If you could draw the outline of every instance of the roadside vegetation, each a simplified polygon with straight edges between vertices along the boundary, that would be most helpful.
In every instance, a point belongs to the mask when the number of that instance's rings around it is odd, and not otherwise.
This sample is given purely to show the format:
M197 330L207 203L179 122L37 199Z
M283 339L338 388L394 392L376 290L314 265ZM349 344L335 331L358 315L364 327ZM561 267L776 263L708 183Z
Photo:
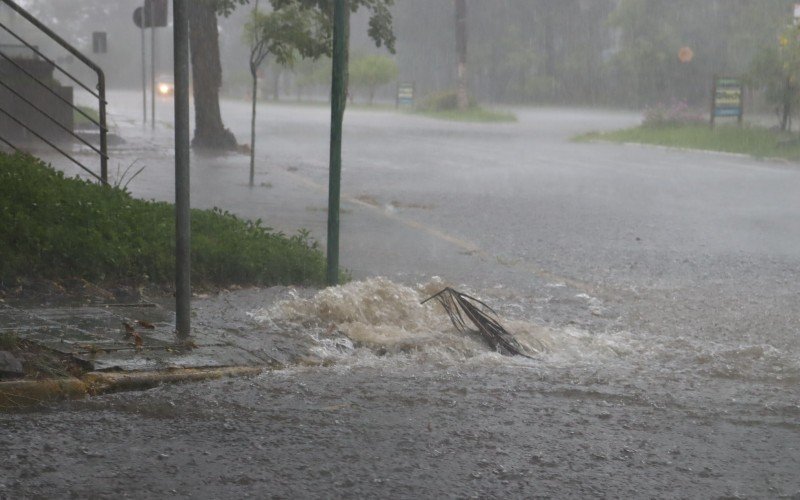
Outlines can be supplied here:
M595 132L576 137L576 141L583 142L600 140L623 143L637 143L682 148L744 154L759 158L782 158L794 161L800 160L800 141L796 135L755 126L745 126L741 128L733 125L716 126L713 130L707 125L671 125L660 127L649 127L645 126L605 133Z
M95 124L87 118L87 116L99 124L100 118L99 112L93 108L86 106L76 106L81 111L75 110L73 112L73 118L75 129L96 128Z
M471 98L467 108L463 110L458 109L458 97L456 89L431 94L421 101L416 108L415 113L433 118L452 121L475 122L516 122L517 118L513 113L488 109L481 107Z
M789 160L800 160L800 138L795 134L785 131L747 124L740 127L734 124L718 124L712 129L707 122L708 118L701 113L692 111L684 102L677 101L669 105L661 105L650 107L645 111L642 125L633 128L603 133L594 132L578 136L573 140L578 142L601 141L648 144L680 148L714 151L749 155L758 158L781 158Z
M174 278L174 207L167 203L134 199L124 188L109 188L76 178L68 178L39 160L27 155L0 154L0 285L10 286L20 279L32 278L56 280L78 278L102 283L151 284L170 285ZM301 284L322 284L325 276L325 258L305 231L293 237L274 232L259 221L243 220L229 213L216 209L192 211L192 259L193 281L201 286Z

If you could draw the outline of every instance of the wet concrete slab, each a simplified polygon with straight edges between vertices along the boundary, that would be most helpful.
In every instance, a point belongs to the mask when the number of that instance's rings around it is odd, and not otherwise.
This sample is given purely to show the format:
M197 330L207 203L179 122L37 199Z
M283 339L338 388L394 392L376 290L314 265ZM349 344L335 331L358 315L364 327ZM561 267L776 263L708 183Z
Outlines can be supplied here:
M179 342L174 331L174 312L154 303L97 305L58 307L23 307L0 303L0 333L13 333L24 339L61 353L70 355L97 371L146 371L176 368L194 368L236 366L257 366L274 364L274 360L262 350L238 341L238 337L209 329L194 329L190 343Z

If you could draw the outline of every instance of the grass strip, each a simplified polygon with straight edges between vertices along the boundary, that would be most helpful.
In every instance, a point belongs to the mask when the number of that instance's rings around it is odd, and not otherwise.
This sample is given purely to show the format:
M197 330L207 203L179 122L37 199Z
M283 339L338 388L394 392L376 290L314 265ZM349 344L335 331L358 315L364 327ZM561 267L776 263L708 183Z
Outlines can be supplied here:
M463 111L455 109L441 110L419 110L414 113L435 119L462 122L489 123L508 123L517 121L517 116L510 112L487 109L477 106L472 106Z
M604 133L593 132L575 137L576 142L604 141L647 144L702 150L744 154L759 158L781 158L793 161L800 160L800 138L789 133L776 131L764 127L750 126L739 127L733 126L718 126L713 129L706 125L673 125L669 126L644 126Z

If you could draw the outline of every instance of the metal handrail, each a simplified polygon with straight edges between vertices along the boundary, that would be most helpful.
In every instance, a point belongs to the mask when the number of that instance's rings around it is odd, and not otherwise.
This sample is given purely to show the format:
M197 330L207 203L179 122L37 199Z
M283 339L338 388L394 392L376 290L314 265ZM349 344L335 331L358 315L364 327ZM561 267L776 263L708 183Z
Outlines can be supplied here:
M0 56L17 68L17 69L30 78L55 97L71 107L90 121L97 126L101 128L100 124L78 107L66 99L44 83L38 79L13 59L0 51Z
M95 97L99 99L100 97L96 92L87 86L76 77L67 71L39 50L37 46L33 46L23 39L4 24L0 22L0 28L3 29L18 41L28 48L35 54L47 62L51 64L62 73L75 83Z
M4 114L20 126L47 144L67 158L77 165L79 167L106 185L108 181L103 179L69 154L64 151L56 145L45 138L40 134L0 107L0 113ZM15 146L14 150L18 150ZM3 142L7 142L4 139Z
M1 80L0 79L0 84L22 101L26 103L68 134L78 140L97 153L103 155L101 151L87 141L76 134L49 114Z
M91 94L98 98L100 124L99 122L101 174L99 178L103 184L107 184L108 174L107 122L106 118L105 75L102 69L71 45L12 0L0 0L62 47L96 73L98 81L96 94L90 90ZM44 140L50 145L73 161L78 162L48 141ZM71 78L75 79L53 62L54 66ZM79 83L82 87L87 88L83 84ZM74 105L72 109L77 109ZM81 165L82 168L87 169Z

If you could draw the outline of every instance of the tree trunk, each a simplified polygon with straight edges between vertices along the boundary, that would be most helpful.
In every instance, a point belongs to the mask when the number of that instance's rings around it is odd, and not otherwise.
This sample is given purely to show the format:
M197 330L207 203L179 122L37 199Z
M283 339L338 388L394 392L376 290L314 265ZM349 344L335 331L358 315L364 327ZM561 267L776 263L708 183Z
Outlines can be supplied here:
M791 122L790 122L792 102L793 93L793 89L790 77L787 77L784 89L782 106L781 107L781 121L780 130L783 131L791 130Z
M466 110L469 105L466 71L467 59L467 34L466 19L467 13L466 0L455 0L456 20L456 36L457 42L458 64L457 97L459 110Z
M189 2L190 40L195 118L195 131L192 143L193 148L220 150L228 150L236 147L236 140L232 133L224 127L221 117L219 102L219 92L222 80L219 46L219 40L216 13L213 8L206 2L194 0Z
M281 66L276 63L274 67L273 81L274 85L273 86L273 91L272 100L277 102L280 98L280 81L282 74Z

